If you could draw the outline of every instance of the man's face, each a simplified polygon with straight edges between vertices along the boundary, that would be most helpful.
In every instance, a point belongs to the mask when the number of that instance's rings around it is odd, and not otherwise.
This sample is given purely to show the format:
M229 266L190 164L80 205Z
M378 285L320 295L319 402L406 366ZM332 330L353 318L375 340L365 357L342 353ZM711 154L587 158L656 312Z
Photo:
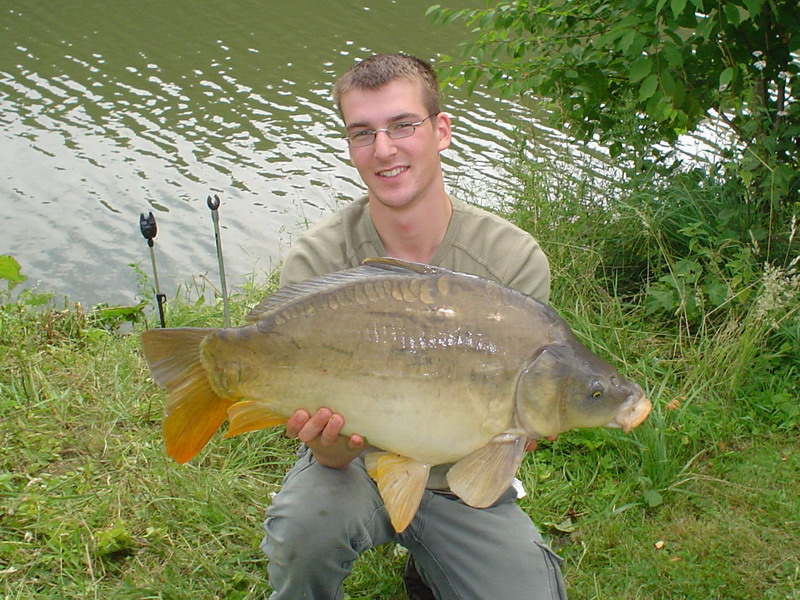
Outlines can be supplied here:
M391 140L385 132L379 132L374 143L369 146L350 148L350 158L368 188L370 200L394 208L402 208L442 193L443 188L439 152L450 145L450 121L448 116L440 113L418 126L411 137ZM374 90L354 89L344 94L339 100L347 132L352 133L364 129L381 129L397 123L422 121L429 115L423 103L422 83L400 78Z

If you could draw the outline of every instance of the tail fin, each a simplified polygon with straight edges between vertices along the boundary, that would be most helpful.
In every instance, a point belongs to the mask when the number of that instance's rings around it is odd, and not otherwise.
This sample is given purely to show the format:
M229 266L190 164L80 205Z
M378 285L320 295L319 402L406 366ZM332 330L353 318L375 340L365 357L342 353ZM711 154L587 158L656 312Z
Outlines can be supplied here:
M174 329L153 329L142 334L142 343L145 357L149 365L155 382L167 390L168 396L163 432L168 455L181 464L187 462L201 450L227 417L227 410L235 401L219 397L211 387L201 357L201 344L204 339L219 330L198 328L178 328Z

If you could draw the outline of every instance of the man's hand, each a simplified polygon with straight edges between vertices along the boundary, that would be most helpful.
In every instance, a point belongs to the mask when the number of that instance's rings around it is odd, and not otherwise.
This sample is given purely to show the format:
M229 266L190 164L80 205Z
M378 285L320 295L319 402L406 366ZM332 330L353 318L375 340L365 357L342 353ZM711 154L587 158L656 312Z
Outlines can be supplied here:
M319 409L311 416L305 409L298 409L289 419L286 426L287 437L297 438L308 446L312 451L317 461L324 466L341 469L345 467L363 451L365 443L363 437L355 434L347 438L339 434L344 424L344 417L324 407Z

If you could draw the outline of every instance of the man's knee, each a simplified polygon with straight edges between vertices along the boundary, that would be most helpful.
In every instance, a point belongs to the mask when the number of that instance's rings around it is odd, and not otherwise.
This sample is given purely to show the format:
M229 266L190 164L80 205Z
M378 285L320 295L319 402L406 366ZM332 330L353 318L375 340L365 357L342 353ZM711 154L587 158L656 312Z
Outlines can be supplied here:
M266 534L261 547L272 560L285 561L314 561L321 555L341 549L346 554L359 551L370 544L370 521L380 509L380 500L376 490L361 466L353 465L343 470L328 469L317 464L311 464L285 480L283 489L273 498L264 526Z

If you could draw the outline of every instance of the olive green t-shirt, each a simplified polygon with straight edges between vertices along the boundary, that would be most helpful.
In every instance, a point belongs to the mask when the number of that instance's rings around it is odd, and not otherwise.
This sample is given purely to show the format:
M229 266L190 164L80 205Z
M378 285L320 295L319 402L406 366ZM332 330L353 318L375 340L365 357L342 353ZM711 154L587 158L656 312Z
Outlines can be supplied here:
M431 264L453 270L472 274L496 281L546 303L550 292L550 274L548 261L544 253L531 235L496 215L451 197L453 210L445 237L431 260ZM386 256L385 248L369 215L367 197L353 202L314 225L295 241L285 260L281 275L281 287L317 276L360 265L365 258ZM431 469L427 488L447 490L446 473L451 465L439 465Z
M430 264L496 281L546 303L550 292L550 274L548 261L544 253L531 235L496 215L451 197L453 212L445 235ZM382 241L369 215L367 197L353 202L314 225L295 241L285 260L281 275L281 286L299 282L309 278L360 265L365 258L387 256Z

